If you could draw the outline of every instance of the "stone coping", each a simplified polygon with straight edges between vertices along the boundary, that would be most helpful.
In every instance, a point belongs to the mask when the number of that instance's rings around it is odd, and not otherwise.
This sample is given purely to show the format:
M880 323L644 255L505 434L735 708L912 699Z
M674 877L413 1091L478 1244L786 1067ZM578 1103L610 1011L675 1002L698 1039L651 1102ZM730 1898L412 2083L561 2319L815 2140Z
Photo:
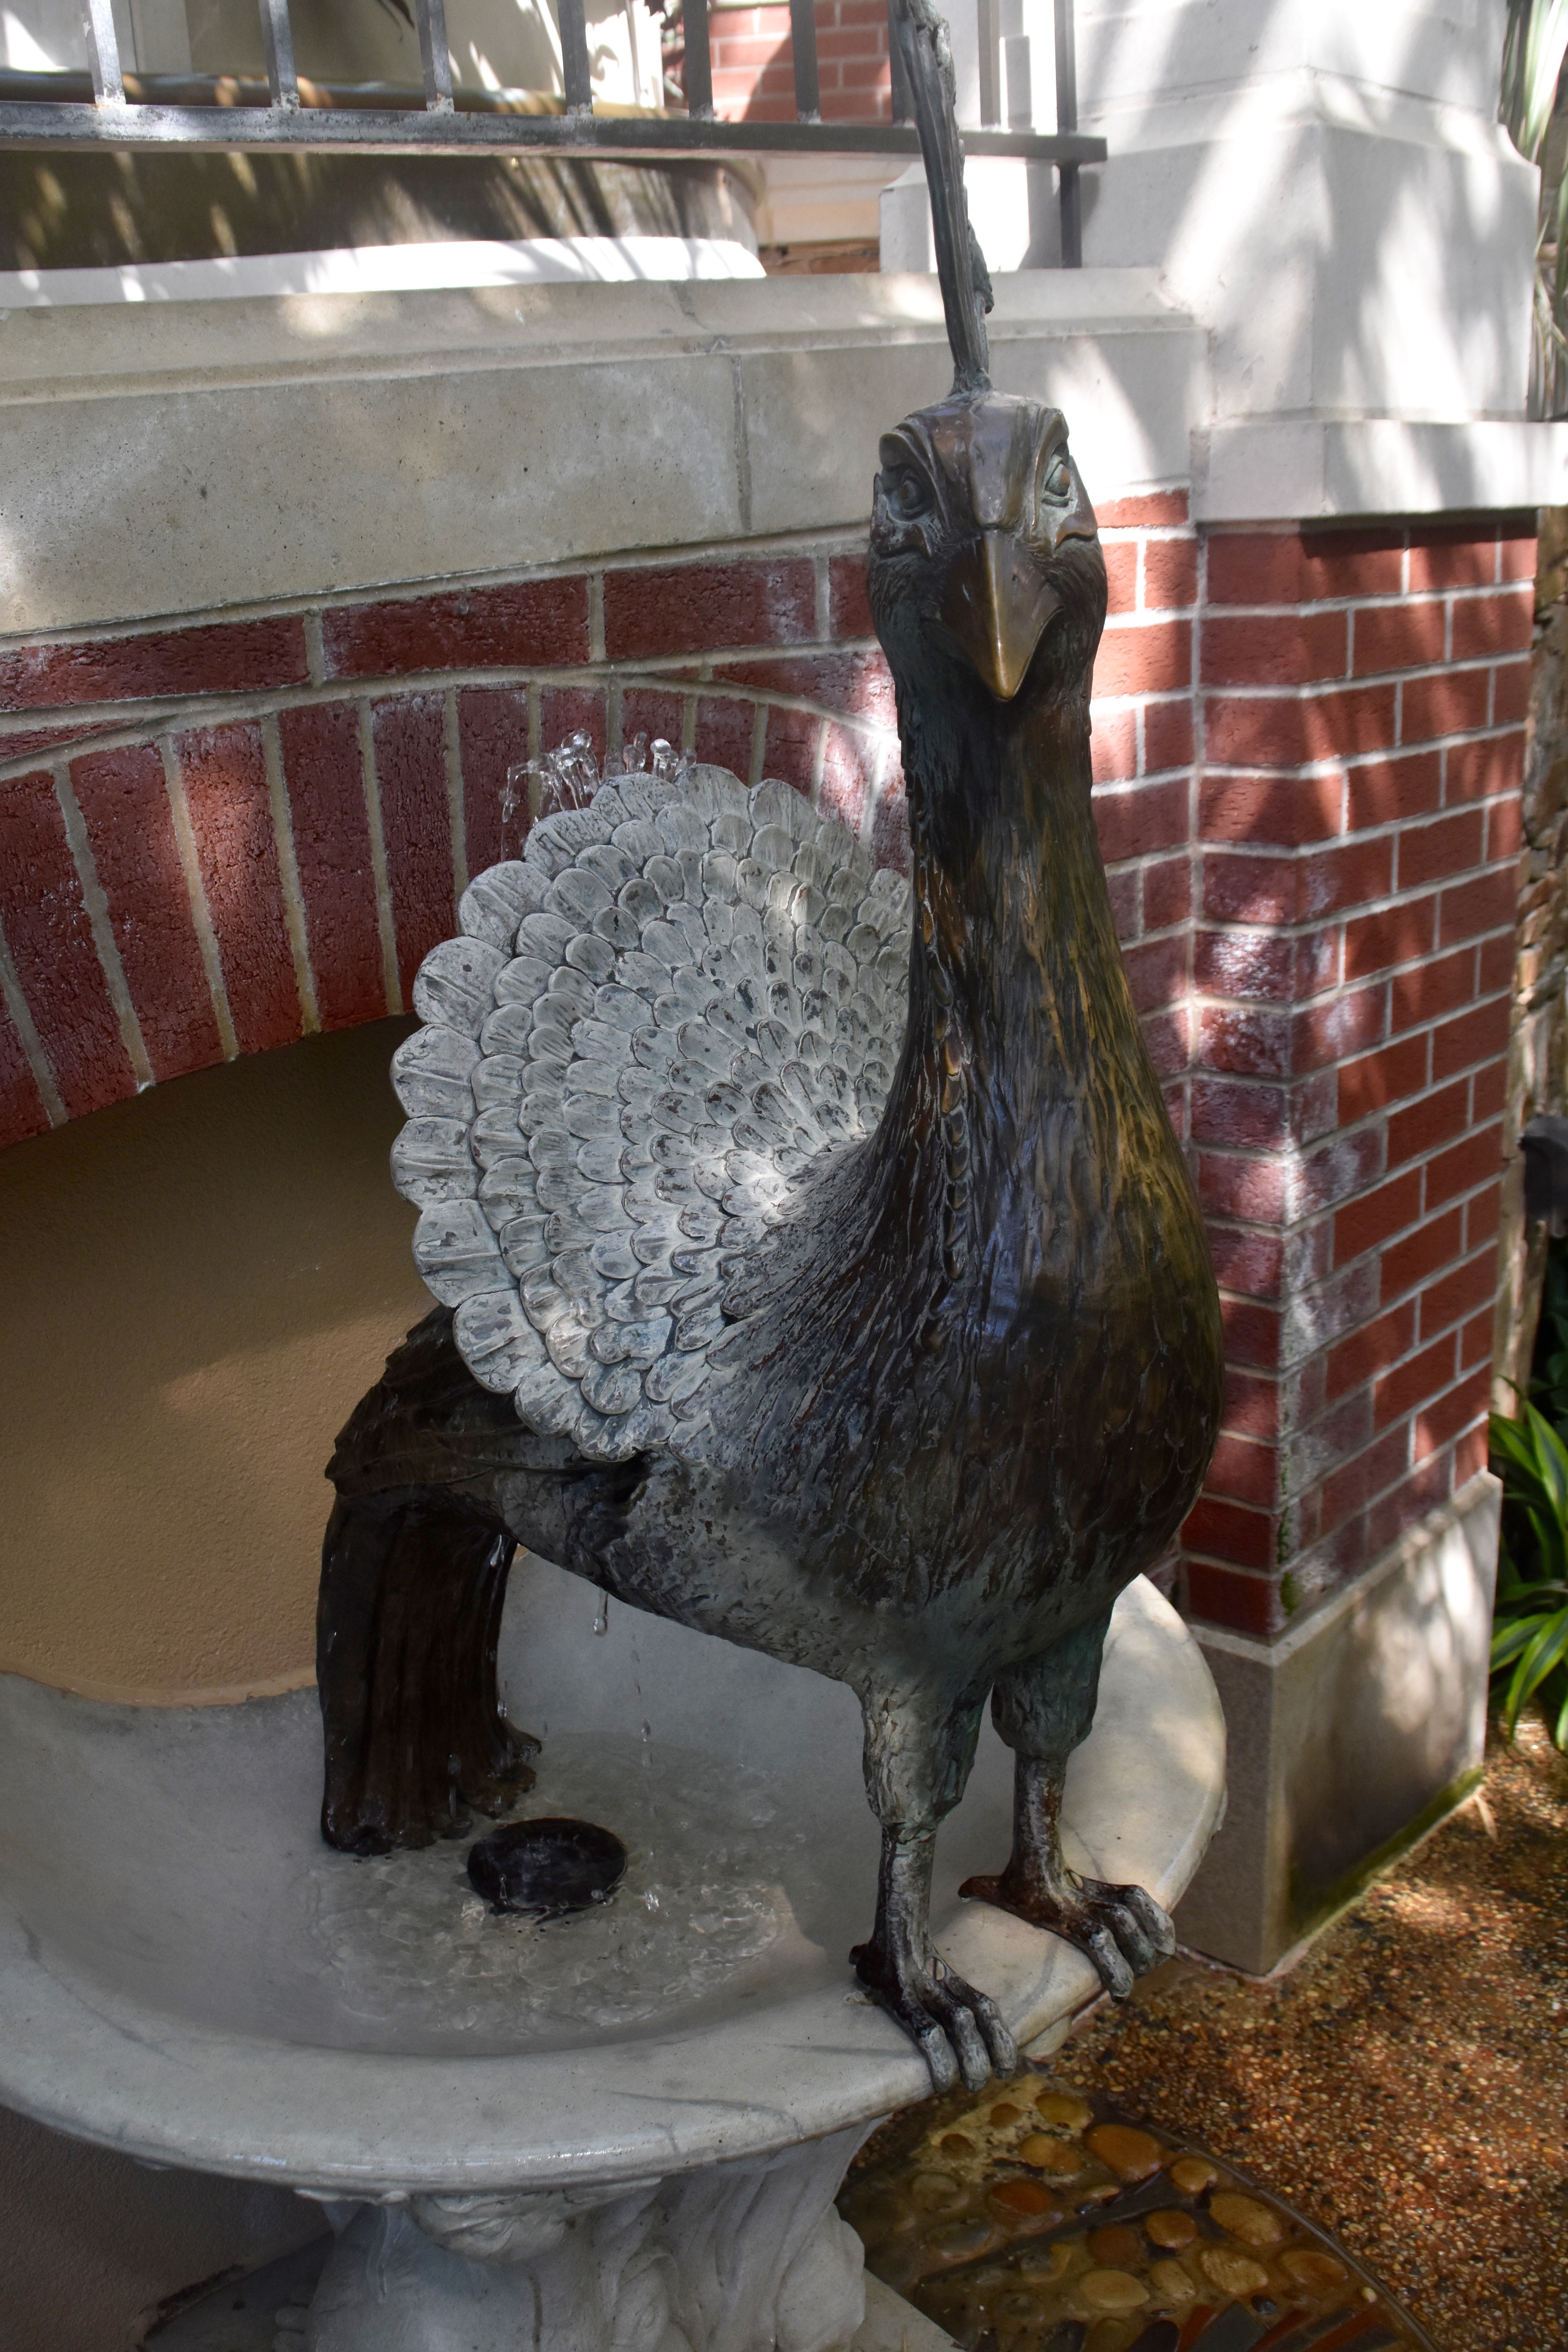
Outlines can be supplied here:
M0 270L0 310L33 309L248 299L352 296L416 289L525 286L545 283L630 283L763 277L756 252L737 238L634 233L619 235L410 240L377 245L292 250L137 264Z
M264 296L184 305L173 315L161 304L61 305L37 317L6 319L0 341L0 401L58 395L83 378L103 390L144 388L158 381L193 385L311 378L345 361L368 372L420 374L465 363L518 367L582 356L711 351L717 336L725 352L890 342L947 352L940 292L934 274L853 274L732 279L415 288ZM1194 322L1163 292L1156 269L1089 268L998 273L989 331L994 344L1053 336L1143 333L1192 336Z
M949 388L951 366L935 278L864 276L609 286L554 285L61 308L12 313L0 326L0 635L104 625L326 593L476 576L627 551L670 550L866 527L879 434ZM1083 270L1000 278L992 331L995 382L1064 407L1082 470L1102 498L1185 478L1190 431L1204 415L1202 331L1161 293L1154 272Z
M715 1927L699 1910L663 1951L667 1987L643 2015L542 2027L524 2017L529 1979L488 1986L452 1964L437 1981L396 1892L421 1874L449 1910L461 1901L461 1844L368 1864L328 1853L316 1837L320 1727L307 1693L229 1709L141 1710L100 1706L9 1676L0 1681L0 1750L9 1798L0 1881L0 2098L45 2124L151 2160L355 2198L637 2180L778 2149L873 2119L924 2094L927 2072L916 2051L855 1989L844 1954L869 1920L878 1837L861 1790L858 1705L843 1686L611 1604L609 1637L595 1639L589 1590L531 1561L502 1643L510 1705L546 1739L534 1811L592 1789L592 1771L623 1775L605 1802L629 1830L666 1774L663 1801L679 1806L707 1769L721 1790L742 1780L781 1826L731 1850L693 1814L688 1838L706 1876L736 1850L752 1888L729 1906L773 1903L779 1929L761 1958L710 1977L710 1997L692 2000L689 1979ZM1066 1803L1069 1858L1102 1876L1139 1879L1172 1907L1194 1871L1223 1808L1224 1727L1213 1683L1192 1634L1142 1580L1118 1603L1093 1735L1075 1757ZM1012 1761L987 1725L968 1794L940 1838L932 1922L951 1964L997 1997L1020 2042L1038 2036L1093 1997L1098 1982L1083 1957L1001 1913L955 1900L962 1876L1006 1851ZM679 1874L672 1827L637 1844L618 1903L646 1902L638 1870ZM571 1767L573 1727L590 1763Z
M1302 418L1218 424L1193 433L1192 513L1198 523L1321 520L1521 510L1568 502L1568 424L1496 419L1453 422L1379 417L1331 420Z
M879 433L947 388L950 363L935 278L900 274L598 285L539 283L139 303L85 303L11 312L0 320L1 636L142 621L270 601L505 573L525 567L865 528ZM1568 425L1359 416L1213 422L1205 332L1148 268L999 274L991 331L995 382L1064 408L1083 473L1101 499L1192 481L1194 520L1218 524L1516 510L1568 500Z

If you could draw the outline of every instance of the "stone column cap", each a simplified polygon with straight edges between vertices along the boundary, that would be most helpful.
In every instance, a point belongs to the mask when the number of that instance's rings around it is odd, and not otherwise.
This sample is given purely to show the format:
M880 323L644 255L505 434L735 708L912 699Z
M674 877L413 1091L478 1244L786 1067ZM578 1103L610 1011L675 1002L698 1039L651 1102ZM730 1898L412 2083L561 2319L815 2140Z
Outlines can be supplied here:
M1298 417L1218 423L1192 433L1192 516L1200 523L1267 522L1532 509L1568 502L1568 423L1498 419L1447 422L1369 415L1336 418Z

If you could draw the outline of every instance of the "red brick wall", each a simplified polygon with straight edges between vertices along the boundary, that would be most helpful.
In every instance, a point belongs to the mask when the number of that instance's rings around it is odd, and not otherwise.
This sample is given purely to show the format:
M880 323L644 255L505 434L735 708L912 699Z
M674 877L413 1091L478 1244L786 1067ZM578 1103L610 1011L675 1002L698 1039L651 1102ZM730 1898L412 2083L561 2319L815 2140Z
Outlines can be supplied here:
M1184 1531L1187 1605L1207 1620L1266 1634L1384 1548L1482 1463L1533 551L1531 519L1344 532L1194 532L1174 493L1100 506L1111 605L1095 679L1096 808L1133 992L1209 1213L1229 1338L1230 1403L1208 1487ZM0 1140L15 1140L185 1070L404 1008L420 956L448 929L468 877L517 848L528 814L506 786L508 765L584 726L600 750L646 730L753 778L780 774L869 835L884 863L908 859L890 684L870 629L859 546L839 541L608 568L0 650Z
M1187 1525L1187 1591L1194 1614L1264 1634L1370 1559L1484 1465L1520 825L1519 792L1532 615L1534 518L1338 531L1216 533L1208 541L1201 625L1192 1129L1226 1307L1231 1396L1207 1491Z
M714 108L721 120L794 121L795 113L788 0L773 0L773 5L713 9L710 20ZM891 100L887 10L883 0L816 0L820 113L824 120L891 121Z
M1194 804L1194 673L1200 545L1187 518L1185 494L1171 493L1135 500L1100 502L1098 510L1110 590L1107 624L1095 669L1092 746L1099 826L1125 961L1177 1131L1185 1140L1190 1132L1192 844Z

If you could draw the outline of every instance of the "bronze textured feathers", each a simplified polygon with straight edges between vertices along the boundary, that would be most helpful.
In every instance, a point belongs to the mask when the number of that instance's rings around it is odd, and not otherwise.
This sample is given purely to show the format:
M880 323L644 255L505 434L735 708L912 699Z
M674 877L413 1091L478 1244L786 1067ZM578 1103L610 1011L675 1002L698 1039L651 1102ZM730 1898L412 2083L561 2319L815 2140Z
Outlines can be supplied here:
M1218 1302L1198 1206L1128 992L1091 815L1089 690L1107 594L1096 524L1057 411L989 389L982 279L966 220L940 17L910 0L900 27L921 121L957 378L952 394L883 438L869 544L871 607L896 686L912 846L912 891L781 785L747 790L717 770L611 777L587 805L537 826L522 861L481 878L464 904L464 939L431 958L416 1001L427 1025L403 1057L399 1181L422 1204L419 1262L442 1305L397 1352L340 1438L321 1586L320 1677L327 1736L326 1836L356 1852L421 1840L506 1801L526 1763L495 1706L495 1639L511 1549L520 1542L637 1606L845 1680L863 1702L867 1788L884 1835L876 1924L853 1958L861 1979L923 2048L937 2083L1012 2070L1016 2053L994 2005L933 1961L926 1919L935 1827L963 1792L986 1700L1017 1761L1014 1849L1003 1870L965 1888L1080 1945L1115 1992L1173 1945L1168 1920L1142 1889L1076 1880L1062 1863L1056 1822L1068 1757L1090 1727L1109 1613L1120 1591L1166 1547L1198 1490L1219 1423L1222 1366Z

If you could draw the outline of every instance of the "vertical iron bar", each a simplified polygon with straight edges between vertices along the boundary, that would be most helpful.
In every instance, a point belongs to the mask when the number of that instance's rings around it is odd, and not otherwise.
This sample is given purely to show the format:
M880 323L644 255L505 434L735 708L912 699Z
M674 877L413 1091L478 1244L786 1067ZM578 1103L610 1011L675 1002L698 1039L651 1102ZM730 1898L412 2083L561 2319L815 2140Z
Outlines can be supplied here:
M1000 82L1000 37L998 0L976 0L980 114L982 127L997 127L1002 121Z
M684 0L682 18L685 42L684 79L689 116L711 121L714 115L710 41L708 0Z
M1033 77L1033 56L1029 36L1005 37L1001 44L1005 100L1005 127L1011 130L1032 131L1034 119Z
M790 0L792 57L796 113L798 120L811 121L820 121L819 85L815 15L815 0Z
M100 106L124 106L125 100L121 68L110 0L86 0L85 19L88 54L96 103Z
M905 123L912 118L912 100L895 19L895 0L889 0L888 16L888 32L891 70L891 104L892 119L895 123Z
M414 0L418 32L426 110L440 112L453 111L453 100L450 61L445 18L445 0Z
M1078 130L1074 0L1055 0L1055 37L1058 131L1064 133ZM1058 165L1060 232L1063 268L1082 267L1082 233L1079 167L1076 163Z
M563 99L567 113L581 114L592 111L592 79L587 47L586 26L584 0L558 0L558 17L563 56Z
M287 0L259 0L268 81L272 105L291 111L298 110L300 100Z

